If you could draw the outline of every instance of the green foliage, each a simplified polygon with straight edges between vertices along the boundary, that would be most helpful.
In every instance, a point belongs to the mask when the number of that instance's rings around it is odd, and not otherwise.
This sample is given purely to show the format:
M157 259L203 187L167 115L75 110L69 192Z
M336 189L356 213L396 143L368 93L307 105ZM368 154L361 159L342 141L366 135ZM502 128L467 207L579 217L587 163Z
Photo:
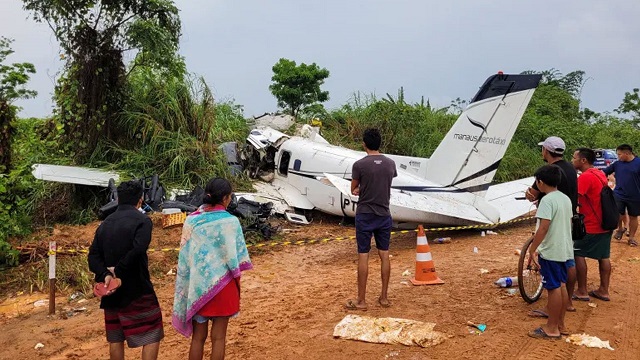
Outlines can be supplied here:
M615 111L622 114L631 114L633 120L636 125L640 125L640 88L634 88L632 92L625 92L625 95L621 104Z
M413 156L426 157L430 156L454 122L457 116L447 113L447 108L439 109L433 109L428 103L410 104L405 101L403 91L401 88L396 99L389 95L385 99L377 100L374 95L364 97L359 94L354 95L351 101L337 110L331 112L328 118L323 121L323 134L329 142L346 146L358 150L362 150L361 137L364 130L371 127L379 128L383 138L383 151L389 153Z
M48 193L45 183L36 180L31 174L31 164L46 161L53 163L64 164L64 155L50 150L54 144L42 138L39 133L46 125L45 121L34 119L20 119L15 121L15 133L13 140L12 170L6 174L0 175L0 218L0 244L12 236L21 236L29 233L33 224L32 215L41 199ZM0 251L0 264L3 264L2 255Z
M96 166L107 166L137 176L158 174L165 185L183 186L189 188L197 184L202 185L212 176L228 176L228 167L225 160L216 148L219 144L229 141L243 141L249 132L240 107L231 103L215 104L211 91L202 78L169 77L148 69L138 69L130 76L128 84L128 101L118 124L120 137L101 143L94 153L90 162ZM236 179L239 184L244 180Z
M18 260L18 252L11 247L7 240L8 236L22 233L29 228L29 219L24 216L24 208L29 200L26 195L29 190L29 182L25 176L25 167L14 167L12 159L12 145L15 132L15 120L17 107L12 104L14 100L36 96L36 92L23 87L30 78L29 74L35 73L35 67L29 63L21 63L5 64L6 58L14 52L10 47L12 40L0 36L0 267L16 265Z
M73 291L79 291L87 295L91 294L94 281L93 274L87 269L87 254L72 256L58 257L56 265L56 288L63 292L69 293ZM16 268L0 272L0 285L6 293L8 288L14 291L27 291L32 292L37 291L44 292L48 291L49 284L48 275L48 260L45 258L30 263L30 264Z
M538 167L543 165L540 148L537 144L550 135L563 137L567 146L567 160L572 155L571 149L584 146L594 148L614 148L624 142L636 147L640 146L640 131L629 121L612 116L599 114L587 109L580 110L578 97L584 81L584 71L575 71L565 75L553 69L543 72L543 81L536 91L495 176L494 182L503 182L531 176ZM459 98L453 101L449 107L434 110L429 103L410 104L405 103L402 88L395 99L388 95L383 99L355 94L349 102L338 109L331 111L323 123L323 136L330 142L358 150L362 150L361 133L368 127L375 127L381 130L383 138L383 152L394 154L423 157L429 157L447 133L466 103ZM632 105L624 108L633 111L634 97L630 92L625 103Z
M32 12L35 21L47 23L67 54L74 55L86 54L106 47L120 53L132 49L136 49L147 52L150 57L148 61L163 62L177 50L181 27L177 8L171 0L123 0L119 1L103 0L92 1L80 0L23 0L24 8Z
M4 37L0 37L0 173L9 173L11 166L11 138L14 132L14 121L17 109L12 103L18 99L34 97L38 94L34 91L23 88L30 78L29 74L35 73L35 67L29 63L21 63L5 64L6 58L14 52L10 46L13 40Z
M521 73L524 74L541 74L542 76L541 84L561 89L562 90L572 97L579 100L582 88L587 79L585 77L585 72L581 70L573 71L564 75L557 69L552 68L548 70L540 71L528 70Z
M13 40L4 37L0 37L0 102L10 103L18 99L34 97L38 94L35 91L26 89L23 86L30 80L30 75L36 72L34 65L30 63L14 63L10 65L4 63L6 58L14 52L10 47Z
M268 87L278 101L278 106L282 108L296 119L300 111L309 106L320 102L324 102L329 99L329 95L328 91L323 91L319 88L324 84L324 80L328 78L330 73L327 69L321 68L313 62L310 66L304 63L297 65L295 61L282 58L273 66L272 84Z
M27 235L31 229L31 219L29 215L29 207L31 204L31 199L33 178L29 173L28 168L22 168L12 169L8 174L0 174L0 267L17 265L18 257L18 252L12 249L7 240L11 236Z
M173 73L183 71L185 66L176 55L180 33L178 10L170 0L150 0L96 1L74 0L59 1L55 0L23 0L25 9L33 12L34 20L49 24L67 57L67 63L55 91L56 108L55 113L59 125L59 142L76 163L81 163L89 157L96 143L103 138L112 139L120 135L116 130L117 117L125 102L124 89L127 75L123 60L124 52L137 50L134 64L130 70L137 67L148 67L162 69Z

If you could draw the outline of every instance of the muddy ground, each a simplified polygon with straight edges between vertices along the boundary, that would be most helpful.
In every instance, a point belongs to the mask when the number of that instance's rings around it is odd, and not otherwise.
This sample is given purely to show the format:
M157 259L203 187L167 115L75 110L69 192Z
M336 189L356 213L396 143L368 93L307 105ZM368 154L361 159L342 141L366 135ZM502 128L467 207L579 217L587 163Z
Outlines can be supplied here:
M406 269L414 273L415 233L393 235L391 250L392 274L390 284L391 308L382 308L375 302L380 287L379 260L372 256L370 262L367 316L396 317L437 323L436 330L452 336L442 344L428 348L373 344L332 338L333 328L349 311L343 308L345 301L356 295L356 267L355 240L331 241L325 244L280 246L258 252L252 251L254 270L244 273L242 281L242 303L240 316L230 321L227 340L227 359L569 359L640 359L640 250L614 241L611 254L613 273L611 281L611 303L592 299L593 307L584 302L576 302L577 312L567 314L568 329L573 333L585 333L610 341L614 351L581 347L561 341L533 340L526 333L543 323L526 315L529 310L543 306L546 298L533 305L526 304L519 295L510 296L505 289L496 288L493 283L498 277L516 274L518 257L513 251L522 245L532 230L531 222L496 230L498 234L481 237L479 231L426 234L430 237L450 235L454 240L449 244L433 244L431 248L437 271L445 285L415 287L406 283L413 276L402 276ZM95 298L69 300L69 294L58 293L58 315L47 316L47 306L35 307L33 303L47 296L40 293L28 294L4 293L0 307L0 359L108 359L108 349L104 335L103 315ZM160 359L184 359L189 347L189 340L176 333L170 325L174 277L163 272L153 278L163 311L166 336L161 344ZM287 232L283 240L315 239L354 235L354 229L337 226L338 219L329 219ZM81 227L61 227L42 242L54 238L83 246L88 244L97 223ZM180 228L164 230L156 226L152 248L178 246ZM155 251L149 260L168 271L175 266L175 255ZM598 284L597 262L588 260L590 290ZM471 333L466 321L473 321L487 324L487 331L481 334ZM128 358L139 358L139 350L126 349ZM38 350L33 348L39 342L45 346ZM70 311L85 307L85 311L74 313Z

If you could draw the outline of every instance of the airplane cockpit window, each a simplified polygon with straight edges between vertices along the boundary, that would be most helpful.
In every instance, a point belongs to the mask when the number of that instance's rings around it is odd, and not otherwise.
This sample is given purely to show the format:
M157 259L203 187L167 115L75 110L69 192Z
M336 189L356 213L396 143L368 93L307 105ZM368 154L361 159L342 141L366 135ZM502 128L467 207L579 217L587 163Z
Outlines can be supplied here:
M287 151L283 151L281 155L280 161L278 169L279 173L284 176L287 176L288 172L289 163L291 158L291 153Z

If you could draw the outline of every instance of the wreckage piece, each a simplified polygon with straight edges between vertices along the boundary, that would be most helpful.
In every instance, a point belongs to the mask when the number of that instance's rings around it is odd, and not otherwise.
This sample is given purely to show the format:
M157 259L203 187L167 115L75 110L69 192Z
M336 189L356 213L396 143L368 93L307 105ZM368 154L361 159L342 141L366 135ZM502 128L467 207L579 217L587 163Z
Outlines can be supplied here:
M243 173L243 168L239 161L239 156L236 142L227 142L220 145L217 149L221 150L225 157L229 168L230 174L233 176L238 176Z
M284 215L286 220L292 223L302 225L307 225L310 223L304 215L287 212L285 212Z
M119 176L117 173L99 169L82 167L41 164L34 164L32 167L32 174L37 179L48 181L92 186L107 187L110 179L114 179L116 182L119 181Z
M285 130L289 128L295 124L295 119L292 115L277 113L273 114L269 113L265 113L259 116L253 116L253 124L256 126L263 126L270 127L277 130Z
M165 191L163 187L160 183L158 175L153 175L153 176L136 179L142 184L143 190L143 198L142 211L144 212L160 210L165 199ZM108 198L108 203L99 208L97 215L99 220L103 220L112 213L116 211L118 206L117 195L117 189L114 178L108 180L108 187L109 191Z
M517 200L531 183L530 178L494 185L492 181L542 75L512 75L499 73L488 78L443 139L430 158L384 154L395 161L398 175L392 182L391 213L397 226L413 226L417 224L455 226L493 224L514 219L530 212L529 202ZM295 210L314 210L345 217L355 217L359 197L351 195L350 185L352 165L358 160L365 157L366 153L331 145L317 132L307 130L302 132L304 136L288 136L271 128L255 128L250 134L242 154L256 175L261 171L274 173L273 180L264 186L253 185L258 191L281 199Z

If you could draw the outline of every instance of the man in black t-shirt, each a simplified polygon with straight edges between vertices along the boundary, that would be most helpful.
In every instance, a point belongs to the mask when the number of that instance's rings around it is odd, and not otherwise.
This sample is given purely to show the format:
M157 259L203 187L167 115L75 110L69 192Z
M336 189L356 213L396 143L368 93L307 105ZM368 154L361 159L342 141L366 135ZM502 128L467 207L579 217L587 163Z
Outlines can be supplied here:
M570 198L572 205L572 211L574 215L577 213L578 198L577 183L577 173L572 164L563 159L565 149L566 149L565 143L560 137L552 136L537 144L542 147L542 154L543 160L549 164L558 166L561 170L561 180L558 186L558 190L566 195ZM576 311L571 300L586 300L582 298L577 298L573 296L573 291L577 278L575 263L576 262L572 260L567 262L568 266L567 273L567 289L569 293L569 301L566 310L571 312ZM532 186L528 188L525 194L526 198L531 202L538 201L545 195L538 190L535 181ZM549 317L545 308L541 310L534 310L528 315L536 317Z
M572 212L576 215L578 193L577 190L577 173L572 164L563 159L564 152L566 147L564 141L558 137L553 136L548 138L543 142L537 144L542 146L542 152L543 160L548 163L560 167L562 175L558 190L566 195L570 198L572 205ZM533 201L539 200L544 194L540 192L534 182L525 194L528 200Z
M395 162L379 152L381 141L381 135L377 129L367 129L363 136L363 145L367 156L355 162L352 167L351 193L359 197L355 220L357 249L358 247L358 295L357 300L349 300L346 305L347 309L362 310L368 308L365 298L368 273L368 258L371 245L371 238L374 237L381 261L382 290L377 302L383 307L389 307L390 305L387 295L388 286L390 275L389 248L392 220L389 207L392 181L397 175Z

